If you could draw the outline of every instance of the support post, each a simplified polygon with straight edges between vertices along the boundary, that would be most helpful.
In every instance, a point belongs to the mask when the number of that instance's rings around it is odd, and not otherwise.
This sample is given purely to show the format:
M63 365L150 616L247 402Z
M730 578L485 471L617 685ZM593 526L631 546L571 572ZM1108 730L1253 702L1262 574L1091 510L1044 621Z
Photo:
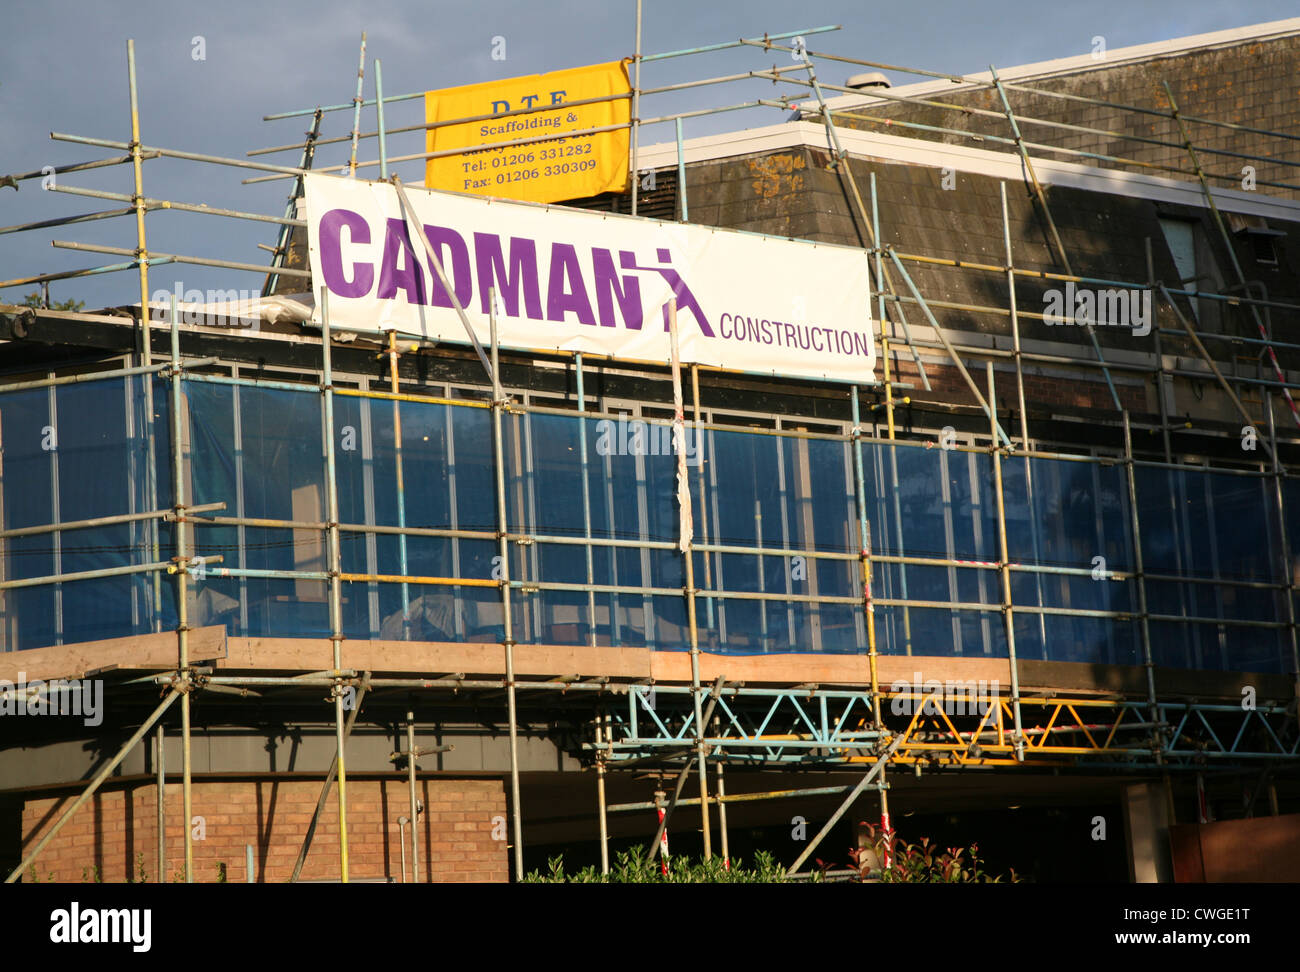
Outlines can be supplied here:
M403 579L409 575L406 529L406 502L405 498L401 416L400 412L398 364L401 352L397 344L396 331L390 330L387 334L387 349L381 356L386 355L389 361L390 389L393 396L392 407L392 418L394 433L394 458L397 513L399 531L398 538L399 570ZM400 587L402 611L402 627L404 640L410 640L410 596L408 583L404 580Z
M603 712L598 712L595 723L595 735L598 746L595 753L601 866L601 875L608 875L609 869L608 826L606 788L606 753L601 744L607 741L605 730L605 716Z
M1136 478L1129 417L1127 410L1123 412L1124 451L1134 553L1134 578L1136 582L1139 620L1147 687L1149 718L1153 725L1154 750L1157 762L1163 762L1164 734L1157 724L1161 721L1157 700L1154 673L1154 663L1149 628L1149 616L1136 486Z
M991 445L990 449L993 465L999 549L999 572L1001 583L1001 609L1004 622L1010 672L1014 731L1012 739L1017 761L1024 761L1024 736L1022 728L1018 663L1015 641L1015 631L1003 485L1001 460L1002 454L996 440L996 421L990 427ZM986 362L989 405L996 411L996 392L993 363Z
M900 734L889 744L854 788L849 792L840 806L787 871L788 875L795 875L823 840L835 826L864 790L868 788L883 771L890 758L904 740L904 736ZM880 784L879 788L883 789L884 784Z
M506 502L502 414L508 404L499 379L499 344L495 309L496 295L495 288L489 288L491 355L490 373L493 389L492 415L493 419L494 468L496 482L498 551L502 577L500 585L503 615L503 633L502 644L505 657L506 689L509 729L512 833L514 845L515 876L518 882L524 878L518 756L517 715L511 607L507 509Z
M298 881L311 845L320 816L323 811L338 770L338 756L337 750L320 792L311 820L308 824L300 850L290 880L291 884ZM369 688L370 672L364 672L356 697L354 707L349 713L344 731L345 742L350 736Z
M698 364L691 364L691 373L694 429L697 458L697 477L701 499L700 516L700 530L706 545L709 541L708 514L708 503L706 499L705 455L704 450L704 431L702 423ZM716 634L714 598L706 596L706 626L708 631ZM712 555L707 551L703 559L706 590L713 590L712 571Z
M171 400L171 438L173 503L176 522L175 526L177 601L178 678L181 684L183 830L185 855L185 883L193 883L192 798L191 759L191 723L190 700L193 686L188 647L188 593L189 561L185 519L184 459L179 322L176 298L173 293L170 304L171 367L170 372Z
M664 838L671 815L678 803L693 761L688 758L683 764L676 780L673 795L663 812L658 829L648 849L646 859L650 863L659 851L662 843L666 844ZM704 712L702 721L705 725L711 720L725 682L724 678L720 676L714 683L708 708ZM700 803L707 813L707 791L703 791ZM658 804L660 794L656 794L656 806Z
M157 795L156 816L157 838L157 883L166 883L166 821L164 727L159 723L155 733L155 762Z
M1000 196L1010 316L1016 377L1017 399L1022 449L1029 451L1029 440L1027 428L1027 413L1024 389L1022 356L1016 294L1013 256L1005 182L999 182Z
M729 835L727 817L724 765L725 764L724 753L720 752L716 767L716 785L719 825L721 837L721 851L724 869L730 870ZM715 737L721 738L719 717L714 716L713 723Z
M867 503L859 419L860 409L857 385L851 387L851 402L853 421L855 496L859 519L860 554L859 559L863 611L867 636L873 727L878 734L884 731L880 698L877 664L877 645L872 594L872 554L871 527L867 512ZM881 783L880 794L882 828L888 833L891 828L884 764L880 768Z
M591 505L589 474L589 453L587 441L587 420L582 416L579 421L584 537L589 542L584 546L587 590L589 642L592 647L596 647L596 615L594 586L594 570L593 551L590 542L592 538ZM582 352L576 352L574 357L576 378L577 402L580 417L585 411L585 390ZM614 603L611 599L610 609L611 613L610 622L612 631Z
M420 884L419 828L419 802L417 797L416 754L413 711L408 711L406 716L407 760L408 789L409 797L409 810L411 822L410 846L411 854L413 883Z
M355 178L357 166L357 154L360 131L360 118L363 99L364 68L366 44L366 32L362 31L357 78L356 93L354 100L354 122L351 134L351 149L349 163L349 176Z
M152 364L149 337L149 304L148 255L145 220L146 206L143 186L142 157L140 134L140 117L138 105L138 90L133 39L128 39L127 46L131 124L131 138L130 151L132 162L134 186L132 203L135 211L137 236L137 246L135 257L138 267L141 307L137 340L137 352L140 357L139 364L146 366Z
M638 167L640 112L640 93L641 89L640 78L642 55L642 0L636 0L635 45L633 67L632 114L631 123L631 174L632 178L631 197L631 215L638 215L639 174Z
M375 76L378 146L381 181L388 181L388 172L382 77L382 68L380 59L375 60Z
M675 296L668 301L671 363L674 402L673 443L677 458L677 496L679 507L679 547L684 559L684 576L696 741L703 835L703 856L706 861L712 858L711 829L708 807L707 753L704 741L706 725L702 712L695 584L694 579L692 506L687 465L684 412Z
M330 318L327 287L321 287L323 419L326 461L326 482L329 597L333 673L335 681L332 688L336 739L337 795L339 824L341 883L348 883L349 871L346 802L344 687L342 677L341 643L343 638L341 602L341 561L339 533L332 375Z
M679 221L688 222L688 199L686 181L682 124L682 118L678 116L675 120L675 126L677 157L677 179L679 210Z

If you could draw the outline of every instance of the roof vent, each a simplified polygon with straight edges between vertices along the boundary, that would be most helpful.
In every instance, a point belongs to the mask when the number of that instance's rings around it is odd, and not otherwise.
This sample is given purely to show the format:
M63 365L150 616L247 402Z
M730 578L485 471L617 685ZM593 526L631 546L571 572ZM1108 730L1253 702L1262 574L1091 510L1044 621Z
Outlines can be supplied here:
M848 78L845 83L845 87L861 90L869 90L875 88L891 88L890 80L881 72L868 72L854 75Z

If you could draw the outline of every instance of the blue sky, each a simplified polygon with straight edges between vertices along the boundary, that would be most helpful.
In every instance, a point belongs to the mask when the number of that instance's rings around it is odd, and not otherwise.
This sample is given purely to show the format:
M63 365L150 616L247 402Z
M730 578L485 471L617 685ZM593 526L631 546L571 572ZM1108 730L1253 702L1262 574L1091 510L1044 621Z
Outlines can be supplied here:
M114 152L49 140L50 131L129 141L126 38L135 38L144 143L241 159L248 149L300 141L307 119L262 122L264 114L352 100L361 31L368 33L366 95L373 98L373 59L382 58L386 94L399 94L616 59L634 51L635 0L568 0L559 4L490 0L358 4L329 1L174 3L145 0L127 3L6 0L6 52L0 60L0 175L104 157ZM1287 18L1295 4L1273 0L1233 6L1211 0L1148 3L1102 0L1075 6L1009 2L809 3L662 1L644 4L643 51L650 53L831 24L844 28L809 40L813 50L957 73L1087 53L1099 34L1110 49ZM152 161L145 164L145 195L280 216L289 183L240 184L248 172L187 162ZM127 218L0 236L0 280L122 260L53 249L52 238L134 248L134 220ZM270 258L257 244L274 242L274 226L163 212L148 218L150 249L261 264ZM741 49L647 64L641 82L649 86L789 63L786 53ZM42 191L30 180L18 192L0 187L0 227L124 205ZM752 81L647 99L646 115L772 96L769 82ZM255 274L169 265L151 271L151 289L186 287L259 290L263 279ZM139 299L135 273L51 285L54 299L78 298L95 307ZM783 116L774 110L730 114L688 123L687 136L774 123ZM64 184L130 193L130 166L62 176ZM422 117L419 101L389 107L387 126L414 124ZM327 114L323 135L345 135L351 128L351 112ZM854 68L829 62L818 70L823 80L840 84ZM390 154L419 152L420 135L394 138ZM347 146L330 146L317 155L320 166L346 161ZM642 143L669 140L671 128L644 131ZM18 301L31 287L0 290L0 302ZM505 61L492 59L493 37L505 38ZM362 144L360 159L375 159L374 141ZM266 159L296 165L296 151ZM409 181L421 177L418 164L400 170ZM203 37L204 60L194 60L195 37ZM366 109L361 128L374 130L373 109ZM920 79L894 75L894 84Z

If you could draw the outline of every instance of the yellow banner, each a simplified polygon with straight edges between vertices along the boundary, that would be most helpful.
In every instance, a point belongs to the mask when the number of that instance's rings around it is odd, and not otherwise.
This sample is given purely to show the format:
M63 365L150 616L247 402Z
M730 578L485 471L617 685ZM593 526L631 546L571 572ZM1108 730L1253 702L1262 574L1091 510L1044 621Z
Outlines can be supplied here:
M625 191L628 184L630 98L625 97L574 106L572 102L631 93L625 60L597 65L426 92L426 122L500 114L555 104L555 110L529 112L427 129L428 153L519 140L555 132L556 137L509 147L471 151L427 160L426 187L537 202L555 202L586 197L608 191ZM589 135L564 137L563 133L619 125L624 127Z

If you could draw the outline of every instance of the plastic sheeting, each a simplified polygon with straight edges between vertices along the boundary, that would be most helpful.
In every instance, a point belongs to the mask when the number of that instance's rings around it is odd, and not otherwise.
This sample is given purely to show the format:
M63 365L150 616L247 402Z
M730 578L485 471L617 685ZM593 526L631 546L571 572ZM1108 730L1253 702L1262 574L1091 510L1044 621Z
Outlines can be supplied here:
M487 408L335 396L335 442L342 567L344 573L494 580L509 571L516 641L526 643L624 645L680 650L687 646L683 561L676 548L675 465L667 426L550 414L507 414L502 421L508 531L536 539L510 545L508 566L498 560L492 420ZM865 652L854 452L862 451L866 514L872 528L878 648L883 653L1006 657L993 458L982 453L801 436L737 427L692 434L689 472L697 545L694 565L700 645L718 652ZM229 569L284 573L278 578L202 576L191 582L191 624L223 624L232 635L323 636L329 633L327 583L308 574L326 571L326 478L321 395L312 385L298 391L184 381L185 484L192 504L223 502L228 516L281 522L285 525L198 525L193 550ZM1153 657L1161 666L1281 672L1291 668L1289 634L1284 628L1231 623L1285 621L1285 571L1272 478L1138 466L1135 473ZM1001 460L1017 655L1021 658L1112 664L1143 662L1127 469L1122 463L1013 458ZM170 507L169 385L121 378L0 395L4 528L9 529ZM175 626L174 581L157 572L2 590L5 650L169 630ZM343 583L344 633L351 638L499 642L503 631L499 590L465 585L350 581ZM170 525L151 520L1 540L5 581L168 561L174 554ZM1300 486L1285 483L1290 549L1300 544ZM355 525L482 533L457 537L365 532ZM590 583L602 590L547 588Z

